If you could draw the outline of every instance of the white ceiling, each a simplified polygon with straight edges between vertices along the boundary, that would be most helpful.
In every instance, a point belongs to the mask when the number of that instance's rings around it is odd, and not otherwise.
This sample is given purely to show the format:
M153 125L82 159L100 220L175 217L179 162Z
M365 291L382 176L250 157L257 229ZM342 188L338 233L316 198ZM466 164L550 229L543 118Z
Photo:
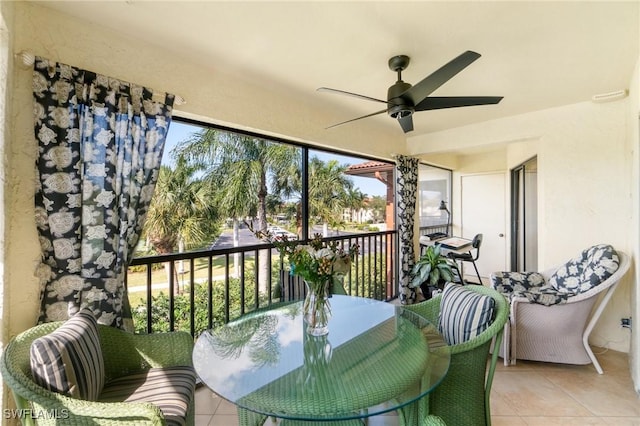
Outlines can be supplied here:
M384 105L350 97L316 92L317 87L326 86L386 100L386 89L395 82L396 76L386 65L391 56L405 54L411 57L411 64L403 74L404 81L414 84L466 50L477 51L483 56L434 92L433 96L505 96L499 105L418 112L414 117L415 130L408 137L506 116L589 100L593 95L626 89L639 56L639 2L580 2L535 2L365 1L347 2L317 1L277 2L267 1L169 2L128 0L103 2L43 2L44 6L85 19L171 50L177 57L235 74L240 81L246 79L288 90L312 103L324 103L340 112L339 122L383 109ZM356 125L389 125L401 130L391 117L383 115L362 120Z

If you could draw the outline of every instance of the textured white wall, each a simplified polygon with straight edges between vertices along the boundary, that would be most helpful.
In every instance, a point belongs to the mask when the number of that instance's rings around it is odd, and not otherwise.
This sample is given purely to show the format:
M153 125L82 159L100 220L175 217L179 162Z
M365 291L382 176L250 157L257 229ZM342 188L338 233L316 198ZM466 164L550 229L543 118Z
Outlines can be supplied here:
M629 123L628 138L632 154L632 177L631 182L632 186L631 193L633 214L632 212L633 221L629 231L631 235L637 237L633 243L634 252L632 272L635 276L635 285L631 294L631 303L635 332L631 334L632 338L631 347L631 370L636 389L640 394L640 339L638 335L638 326L640 319L640 271L638 267L640 260L640 219L640 58L636 64L632 80L629 86L630 97L630 104L628 116Z
M8 101L7 82L10 64L9 59L9 49L8 30L6 22L7 15L4 8L0 4L0 122L6 122L8 114ZM5 170L4 163L0 170L0 204L2 204L0 211L0 244L0 319L4 310L3 303L5 294L4 289L4 265L5 241L4 237L6 214L5 215L6 206L4 202L5 198L4 196L6 183ZM0 126L0 158L3 162L5 158L5 149L9 135L8 130L6 126ZM0 350L2 349L1 342L3 342L6 331L6 323L3 322L0 331Z
M11 67L9 49L10 45L9 34L9 26L11 22L12 10L4 4L0 3L0 160L3 164L0 168L0 352L4 350L4 345L8 338L9 325L4 319L5 307L9 302L9 292L6 288L5 269L5 228L7 204L5 196L5 188L7 184L6 175L6 146L11 134L7 126L2 124L8 122L10 107L7 83ZM0 386L0 408L5 409L9 397L9 392L5 392L6 386Z
M3 12L10 12L13 16L8 29L11 42L8 58L11 62L9 69L7 90L11 93L11 101L7 105L10 116L5 122L6 127L5 132L11 135L6 141L3 163L6 181L4 186L5 196L5 204L3 210L5 217L4 285L5 293L3 319L6 325L7 334L5 340L36 323L38 311L39 285L34 275L34 271L39 259L39 247L35 229L35 223L33 203L34 184L35 148L33 137L33 119L31 95L31 73L18 60L14 60L13 54L22 49L14 50L20 39L21 25L18 3L9 2L4 5Z

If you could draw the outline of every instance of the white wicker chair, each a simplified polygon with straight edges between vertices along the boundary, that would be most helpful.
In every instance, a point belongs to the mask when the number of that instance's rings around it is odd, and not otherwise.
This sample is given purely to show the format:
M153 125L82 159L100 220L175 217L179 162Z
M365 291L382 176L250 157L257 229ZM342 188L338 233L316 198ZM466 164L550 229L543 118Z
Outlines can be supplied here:
M604 373L588 342L589 336L624 274L629 270L630 262L629 256L622 252L616 251L618 258L618 267L613 274L597 285L582 293L568 297L564 303L547 305L538 303L533 303L526 297L511 295L510 321L505 326L504 343L500 351L506 365L515 364L517 359L570 364L593 364L599 374ZM555 267L540 273L544 278L544 282L548 283L553 274L559 269ZM492 285L497 288L499 272L491 275ZM597 306L593 309L597 301Z

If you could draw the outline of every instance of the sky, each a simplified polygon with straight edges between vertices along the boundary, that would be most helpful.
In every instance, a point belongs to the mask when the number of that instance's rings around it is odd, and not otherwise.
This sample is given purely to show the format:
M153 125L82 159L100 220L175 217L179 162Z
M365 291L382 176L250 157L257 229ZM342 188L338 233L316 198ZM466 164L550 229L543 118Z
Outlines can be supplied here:
M173 120L170 125L163 156L163 164L171 164L170 154L174 147L182 141L189 138L191 134L198 131L201 127ZM354 182L354 186L359 189L362 193L371 196L379 196L386 197L386 186L382 183L375 179L350 176L351 180ZM359 164L368 160L338 155L331 153L324 153L314 150L309 155L315 155L323 161L334 159L338 160L340 164Z

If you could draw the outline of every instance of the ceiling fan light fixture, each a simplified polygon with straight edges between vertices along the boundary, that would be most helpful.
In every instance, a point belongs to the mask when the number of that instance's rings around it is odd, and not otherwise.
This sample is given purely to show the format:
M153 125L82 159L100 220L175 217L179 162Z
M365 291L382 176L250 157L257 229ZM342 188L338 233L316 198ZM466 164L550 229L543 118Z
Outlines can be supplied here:
M388 111L388 114L392 117L397 119L402 118L404 118L410 116L414 113L415 109L413 107L406 105L395 105L391 107L390 107Z

